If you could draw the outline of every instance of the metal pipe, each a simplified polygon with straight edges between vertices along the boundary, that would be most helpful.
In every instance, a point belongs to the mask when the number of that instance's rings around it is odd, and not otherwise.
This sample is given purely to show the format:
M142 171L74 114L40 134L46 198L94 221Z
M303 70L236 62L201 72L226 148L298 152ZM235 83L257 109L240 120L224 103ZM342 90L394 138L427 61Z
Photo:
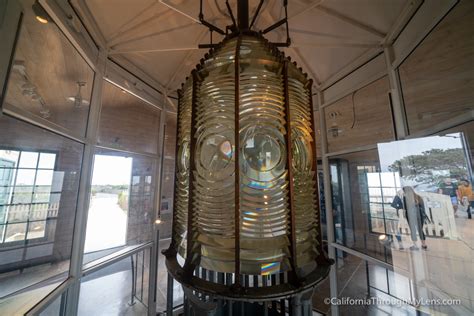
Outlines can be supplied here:
M291 282L296 282L297 277L296 273L297 263L296 236L296 218L294 204L294 184L292 162L293 159L292 154L292 134L291 117L289 99L288 74L288 60L285 59L283 67L284 96L284 101L287 132L284 136L285 136L287 155L287 162L288 180L289 184L288 189L289 191L288 208L290 212L289 222L290 238L290 256L291 254L290 264L292 268L290 274L291 278Z
M238 26L240 31L244 31L249 29L249 5L248 0L238 0L237 6L238 10Z
M170 273L168 273L167 284L167 298L166 307L167 305L166 312L167 316L172 316L173 314L173 291L174 287L173 284L174 280ZM186 298L184 301L186 305Z
M134 305L135 303L134 299L136 292L136 281L135 266L133 256L134 255L130 256L131 262L132 281L131 294L131 300L129 304L130 305Z
M236 47L235 58L235 72L234 109L235 127L234 125L235 161L235 169L234 178L235 183L234 187L235 203L234 219L235 257L235 278L234 282L237 286L240 285L240 173L239 166L240 144L240 123L239 119L240 103L240 48L242 41L242 37L239 36ZM246 3L248 9L248 0L239 1L239 26L241 22L242 9L241 7L242 3ZM248 15L247 17L247 24L248 22Z

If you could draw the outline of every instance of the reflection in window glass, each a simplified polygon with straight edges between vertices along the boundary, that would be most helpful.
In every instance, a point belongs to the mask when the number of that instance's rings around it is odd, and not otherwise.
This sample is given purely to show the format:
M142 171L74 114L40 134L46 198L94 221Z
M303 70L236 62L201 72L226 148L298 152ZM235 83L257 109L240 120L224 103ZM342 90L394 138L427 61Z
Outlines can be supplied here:
M74 141L4 115L0 119L0 298L52 277L62 280L66 278L69 267L79 182L79 175L82 161L83 145ZM41 273L36 270L40 265Z
M156 173L156 159L144 157L113 151L100 149L95 153L90 202L86 235L84 263L109 254L123 247L143 243L152 240L152 235L154 212L154 181Z
M56 24L52 21L46 24L40 23L36 20L31 1L21 0L24 9L21 30L16 49L10 74L6 93L5 108L21 112L25 111L69 130L77 135L85 135L94 75L93 71L62 33ZM30 167L35 166L33 154L23 163L29 163ZM40 163L49 163L46 158ZM26 167L21 161L21 167Z
M98 143L104 146L136 152L156 154L158 149L158 138L160 114L160 110L156 108L107 81L104 81L102 100L102 106L100 118Z
M391 250L392 263L395 267L411 271L411 277L416 287L416 298L426 300L437 296L441 290L448 299L460 299L460 303L451 307L431 305L421 306L421 310L430 313L464 314L471 306L471 300L465 295L474 283L474 278L468 268L474 260L472 245L473 222L471 208L474 203L474 195L472 189L472 158L468 139L469 135L459 132L455 132L441 135L379 144L378 149L382 174L394 174L394 183L401 183L384 200L384 206L392 215L378 213L378 219L384 226L384 231L378 226L382 243ZM379 189L384 190L383 181ZM451 280L458 280L454 284Z
M430 128L437 123L441 123L450 119L466 120L474 118L473 104L474 96L474 63L472 57L474 53L474 36L472 36L472 18L474 14L474 1L462 0L457 4L400 66L399 70L408 125L410 133L414 133Z
M2 211L0 222L3 231L0 237L0 243L5 243L21 241L27 239L41 238L45 236L47 213L41 210L51 209L52 204L50 200L51 186L53 182L54 168L56 158L56 154L48 154L52 159L52 167L49 169L40 169L38 163L38 157L44 153L7 149L0 149L0 166L3 174L8 176L4 176L0 184L3 188L2 200L0 202L0 207Z

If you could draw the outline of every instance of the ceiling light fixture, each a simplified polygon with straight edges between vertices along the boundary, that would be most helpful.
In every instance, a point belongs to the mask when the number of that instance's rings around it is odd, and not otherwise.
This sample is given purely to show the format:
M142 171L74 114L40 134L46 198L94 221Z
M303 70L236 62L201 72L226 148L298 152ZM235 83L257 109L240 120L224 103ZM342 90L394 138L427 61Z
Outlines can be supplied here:
M78 81L77 84L78 88L77 92L75 96L68 97L68 100L74 103L74 107L77 108L82 108L80 107L85 106L89 105L89 101L84 99L83 98L81 91L82 87L86 86L86 82Z
M35 15L36 20L43 24L47 24L50 20L50 18L48 14L44 9L39 3L38 1L35 1L33 5L32 4L32 9Z
M171 245L165 252L168 271L183 287L188 304L195 313L204 312L222 315L233 313L275 314L286 310L285 299L293 306L291 315L311 315L311 308L302 308L311 305L311 295L315 285L327 276L332 261L326 258L322 245L318 201L317 168L311 86L313 81L276 47L290 45L287 14L287 1L283 0L285 17L259 33L251 30L263 2L260 3L250 24L248 0L238 0L237 21L227 0L226 5L233 23L224 31L206 21L202 13L202 0L199 19L210 31L226 35L222 43L199 45L210 49L179 90L178 123L175 194ZM282 25L286 25L287 39L285 43L270 43L262 35ZM273 304L252 304L269 301ZM189 310L185 310L186 315L192 314Z

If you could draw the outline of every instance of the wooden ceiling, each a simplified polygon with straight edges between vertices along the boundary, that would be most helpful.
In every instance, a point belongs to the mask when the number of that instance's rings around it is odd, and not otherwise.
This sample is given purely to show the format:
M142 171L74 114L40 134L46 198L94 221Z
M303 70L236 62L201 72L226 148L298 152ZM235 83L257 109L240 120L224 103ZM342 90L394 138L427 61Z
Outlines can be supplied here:
M197 48L198 43L209 43L209 34L206 28L198 22L199 0L116 0L112 1L94 0L74 0L87 7L106 42L110 57L120 62L134 65L158 82L161 86L169 90L176 90L181 83L206 52ZM291 0L288 7L290 34L293 43L290 48L284 49L315 81L316 86L323 84L348 65L371 55L376 50L381 50L381 44L410 0L392 0L388 1L370 0ZM261 30L271 25L283 17L282 0L266 0L255 24L254 30ZM204 14L206 19L222 28L232 23L225 9L225 0L204 0ZM284 27L280 27L266 36L273 41L285 41L286 35ZM250 0L251 17L259 1ZM236 9L236 0L230 1L235 15ZM214 41L218 41L221 37L214 35Z

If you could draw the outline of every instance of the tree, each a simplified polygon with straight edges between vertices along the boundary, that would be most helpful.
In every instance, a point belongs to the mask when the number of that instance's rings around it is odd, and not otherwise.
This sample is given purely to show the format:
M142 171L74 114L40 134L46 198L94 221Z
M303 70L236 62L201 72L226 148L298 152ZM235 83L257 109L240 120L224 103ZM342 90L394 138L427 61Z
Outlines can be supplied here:
M393 164L388 167L391 172L399 172L401 177L419 182L420 183L439 183L442 179L446 177L442 172L449 172L449 177L466 177L468 173L466 162L462 148L454 148L450 149L432 149L428 151L425 151L420 154L406 156L399 160L396 160Z

